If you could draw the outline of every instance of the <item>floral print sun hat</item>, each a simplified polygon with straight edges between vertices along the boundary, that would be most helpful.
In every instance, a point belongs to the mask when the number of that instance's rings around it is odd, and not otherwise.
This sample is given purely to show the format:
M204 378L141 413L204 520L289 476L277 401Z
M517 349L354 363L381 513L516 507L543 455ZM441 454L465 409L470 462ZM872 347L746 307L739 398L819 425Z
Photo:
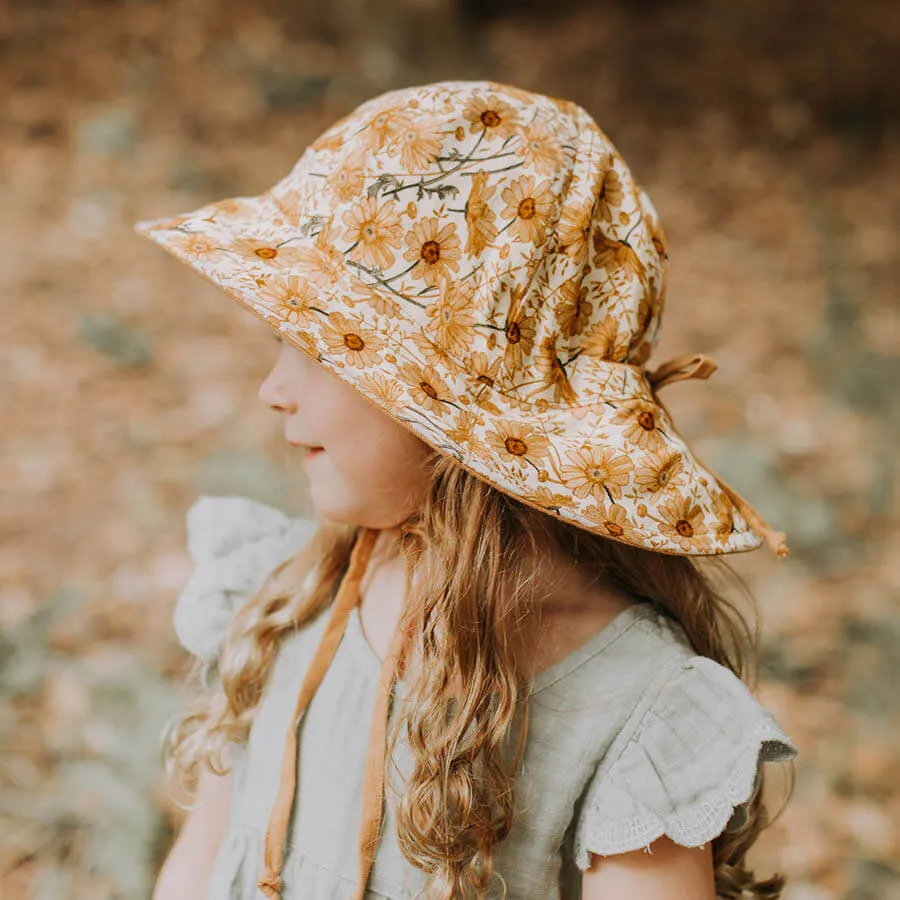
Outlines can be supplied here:
M649 370L645 366L658 340L666 290L667 246L656 210L612 143L587 112L574 103L491 82L451 81L392 91L364 103L314 141L284 178L259 196L224 199L179 217L139 222L135 228L187 263L434 448L502 491L538 509L608 538L672 555L711 555L752 550L766 541L779 558L787 555L786 535L770 528L751 505L701 463L678 432L657 391L683 378L708 378L717 365L706 355L681 356Z

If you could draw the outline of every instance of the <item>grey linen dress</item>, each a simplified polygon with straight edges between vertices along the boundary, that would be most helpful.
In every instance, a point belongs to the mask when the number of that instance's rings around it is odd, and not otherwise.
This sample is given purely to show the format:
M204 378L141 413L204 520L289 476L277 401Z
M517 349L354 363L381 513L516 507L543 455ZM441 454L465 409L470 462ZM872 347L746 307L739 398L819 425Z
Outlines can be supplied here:
M640 602L620 613L609 625L535 678L525 753L515 784L515 816L512 831L494 850L495 868L507 885L507 900L577 900L592 854L609 855L643 848L664 834L684 846L698 846L743 822L765 761L787 761L797 756L797 747L738 677L720 664L694 653L681 627L650 602ZM381 662L369 645L355 608L331 666L300 721L297 791L282 873L284 900L345 900L355 893L364 760ZM212 655L234 610L261 584L267 572L312 535L315 525L309 520L291 519L271 507L238 497L201 497L188 513L189 547L197 567L176 605L175 628L183 644L197 655ZM228 829L214 864L206 900L264 900L256 884L262 868L265 831L277 791L282 751L299 687L330 613L329 609L283 641L246 743L231 746L234 776ZM413 765L402 731L387 777L384 818L366 898L414 899L427 878L401 854L395 835L394 801ZM490 899L503 897L502 883L495 877ZM408 684L399 680L394 695L406 696Z

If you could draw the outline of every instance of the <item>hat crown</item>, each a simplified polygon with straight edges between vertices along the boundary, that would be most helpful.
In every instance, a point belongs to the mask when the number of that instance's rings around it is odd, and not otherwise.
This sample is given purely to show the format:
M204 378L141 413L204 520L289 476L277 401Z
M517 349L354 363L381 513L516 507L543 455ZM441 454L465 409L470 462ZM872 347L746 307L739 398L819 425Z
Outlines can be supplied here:
M655 209L606 135L579 105L491 82L452 81L388 92L364 103L313 141L291 172L267 193L297 247L305 240L366 285L381 312L414 322L417 333L460 366L475 357L491 379L502 379L506 393L516 393L527 403L579 405L597 398L592 391L608 377L610 361L642 366L656 344L665 291L666 263L664 239ZM338 285L337 279L321 279L317 291Z

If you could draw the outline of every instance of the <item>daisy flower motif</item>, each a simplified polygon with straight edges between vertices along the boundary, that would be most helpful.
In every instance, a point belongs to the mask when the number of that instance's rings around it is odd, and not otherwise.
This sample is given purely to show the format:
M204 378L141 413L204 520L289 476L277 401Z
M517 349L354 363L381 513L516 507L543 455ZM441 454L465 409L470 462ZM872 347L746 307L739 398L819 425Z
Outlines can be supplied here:
M484 133L487 138L495 136L505 139L515 133L519 126L518 115L514 108L494 95L482 96L474 96L463 109L463 118L470 123L470 132L475 133Z
M605 221L612 222L612 208L621 207L624 199L624 194L622 182L611 161L609 166L604 174L603 183L601 190L598 196L598 211Z
M461 254L460 243L455 224L449 223L442 228L437 217L419 221L406 235L405 240L408 248L404 254L404 259L415 264L411 272L413 276L420 278L430 287L436 287L443 279L451 277L451 273L457 272L459 267L458 262Z
M417 406L429 412L440 415L445 412L445 404L451 397L450 390L447 384L433 367L416 363L404 363L398 370L397 375L406 383L408 392Z
M712 506L713 512L716 518L715 535L718 540L726 540L734 529L734 514L735 508L733 502L726 493L712 493Z
M296 248L274 239L266 240L251 238L238 238L231 243L227 249L250 261L274 270L283 269L297 262L298 256Z
M377 371L373 371L362 376L357 385L363 393L374 398L386 409L391 412L399 412L402 407L403 390L401 385L395 380L384 375Z
M524 467L532 460L545 458L549 451L550 443L547 437L535 427L525 422L511 421L500 421L493 429L489 429L486 434L488 446L495 451L504 462L515 462Z
M680 546L683 551L691 552L709 545L708 530L705 522L703 509L691 496L674 499L659 506L660 517L658 521L660 533Z
M264 280L259 287L258 294L261 301L278 313L281 318L293 324L299 324L308 319L311 313L310 307L314 304L317 298L317 293L307 280L298 276L273 276Z
M335 312L330 315L327 322L322 328L321 335L327 346L330 354L345 364L361 369L374 367L380 360L380 352L385 342L375 331L364 326L360 318Z
M364 127L363 132L366 143L370 150L378 152L390 141L411 124L412 119L410 110L403 105L393 104L382 109L369 120Z
M365 182L365 172L363 146L359 146L347 155L338 167L326 177L326 183L341 202L349 202L362 194Z
M297 263L296 268L300 269L310 282L321 288L334 288L346 275L344 255L335 247L336 229L329 223L319 231L313 244L301 245L297 247Z
M594 242L595 254L593 262L596 267L611 272L619 270L641 277L644 272L644 266L640 258L632 246L625 242L608 237L598 230L594 235Z
M594 325L581 341L584 355L602 360L621 360L627 351L629 338L627 330L622 330L620 321L616 316L610 313L606 318Z
M585 508L584 513L589 519L596 524L610 537L627 541L640 542L640 535L633 523L629 520L626 509L621 505L614 503L601 503L596 506Z
M496 185L488 185L488 174L481 170L474 174L470 193L465 209L465 216L467 227L466 253L478 256L497 237L496 214L490 205L490 201L496 191Z
M511 372L524 367L527 357L531 354L534 344L537 327L537 316L527 314L521 302L513 302L505 323L503 335L505 339L504 354L504 361L506 366ZM516 294L520 293L520 288L515 288L513 300L518 301Z
M216 251L222 249L214 239L206 234L173 230L166 238L167 245L173 248L175 252L192 260L199 262Z
M628 442L641 449L652 452L661 449L665 443L665 439L659 428L660 423L656 406L638 398L623 402L611 421L616 425L622 426L623 435Z
M548 181L544 181L537 185L533 176L523 176L504 189L501 196L507 205L502 214L503 219L512 219L511 231L518 241L529 242L540 247L546 240L546 232L551 220L555 203Z
M593 198L589 197L564 204L557 231L560 251L570 257L578 258L587 251L593 208Z
M437 124L428 120L420 121L411 119L400 129L394 138L394 143L399 145L401 161L408 173L425 172L432 168L437 156L440 154L443 142L443 132Z
M558 289L558 300L555 308L556 318L563 336L570 339L585 330L593 312L593 305L588 299L588 288L579 276L566 280Z
M634 466L629 458L610 449L597 446L581 448L567 454L571 464L563 467L562 476L575 495L581 498L592 497L600 502L609 499L622 499L622 488L627 486Z
M522 139L518 144L516 152L524 161L542 175L553 175L558 169L562 163L563 153L562 147L556 134L541 122L537 121L522 130Z
M446 287L439 299L428 307L427 312L431 320L430 325L436 344L449 352L461 356L471 345L472 330L476 321L472 299L471 288L461 285Z
M352 245L347 253L351 259L361 262L365 265L384 271L390 268L395 261L394 248L400 248L402 236L402 228L394 200L385 200L379 204L377 197L366 197L343 214L342 221L345 227L344 239Z
M678 481L679 477L684 471L683 456L678 452L667 454L658 452L650 455L645 464L637 467L635 473L635 483L643 491L653 496L658 493L665 490Z

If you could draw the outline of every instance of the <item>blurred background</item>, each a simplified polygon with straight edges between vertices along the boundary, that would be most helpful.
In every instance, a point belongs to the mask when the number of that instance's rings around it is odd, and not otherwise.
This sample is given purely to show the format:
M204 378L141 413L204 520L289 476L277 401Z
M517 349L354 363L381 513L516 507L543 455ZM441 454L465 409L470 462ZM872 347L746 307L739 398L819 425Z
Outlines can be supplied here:
M650 366L680 353L707 352L720 364L710 382L686 381L668 390L666 401L697 454L788 534L792 555L782 563L764 549L730 558L757 597L764 631L760 696L800 748L793 800L753 851L760 875L786 873L789 900L888 900L900 897L900 690L900 530L897 504L900 431L900 310L898 284L900 8L893 0L631 0L494 0L264 0L242 4L211 0L7 0L0 4L2 331L2 412L0 595L0 896L7 898L146 898L182 817L163 783L159 729L179 704L187 658L171 630L172 604L192 569L185 545L184 511L200 493L243 494L297 513L306 505L298 467L289 464L277 417L255 398L277 349L267 328L181 264L130 230L135 219L179 214L221 197L259 193L287 173L310 140L357 104L383 90L446 78L488 78L574 100L591 111L655 202L669 237L671 278L662 342ZM787 787L782 766L768 777L776 809Z

